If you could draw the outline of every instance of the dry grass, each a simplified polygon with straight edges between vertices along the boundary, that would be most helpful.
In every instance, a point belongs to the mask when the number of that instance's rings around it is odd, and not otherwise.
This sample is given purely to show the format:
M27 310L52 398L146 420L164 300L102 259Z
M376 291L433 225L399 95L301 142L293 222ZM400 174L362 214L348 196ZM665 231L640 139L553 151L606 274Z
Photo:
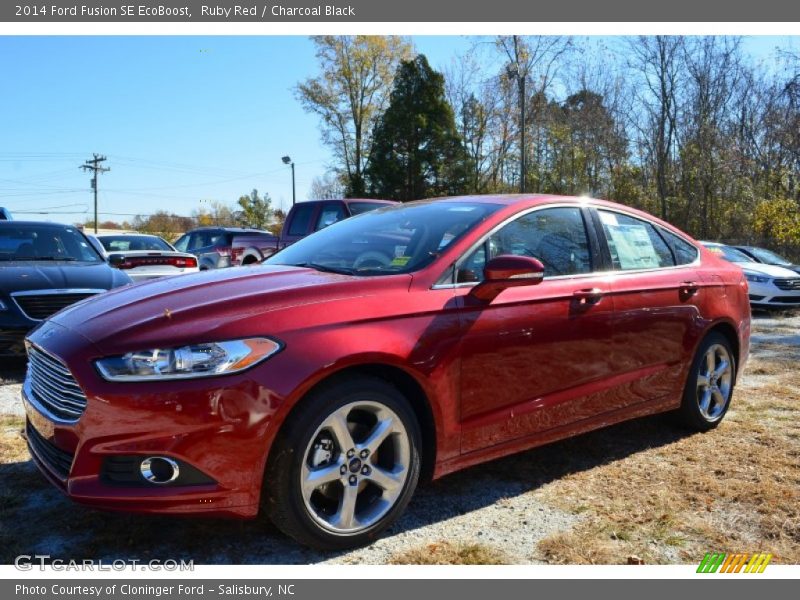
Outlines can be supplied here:
M446 541L441 541L418 548L412 549L395 556L390 560L390 564L411 565L500 565L513 563L504 553L493 547L482 544L472 543L454 543Z
M775 554L774 562L800 564L800 369L800 348L788 346L777 350L772 344L768 351L751 359L726 420L711 433L692 435L554 481L540 490L546 500L565 509L584 514L584 520L572 530L548 537L538 545L544 559L552 563L605 564L624 563L631 554L641 557L646 563L697 562L706 551L766 551Z

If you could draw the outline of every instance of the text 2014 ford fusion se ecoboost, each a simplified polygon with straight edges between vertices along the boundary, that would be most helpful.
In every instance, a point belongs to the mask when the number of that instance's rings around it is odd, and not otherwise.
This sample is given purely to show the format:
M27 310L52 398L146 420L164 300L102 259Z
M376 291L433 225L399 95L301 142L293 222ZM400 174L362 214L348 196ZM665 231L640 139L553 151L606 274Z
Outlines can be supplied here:
M111 292L65 310L39 326L28 338L29 366L23 389L30 451L43 473L74 500L99 507L142 512L255 516L261 506L281 529L303 543L322 548L342 548L370 542L402 513L421 477L439 477L468 466L627 419L674 409L691 428L709 430L718 424L728 410L736 377L748 354L750 321L746 282L739 267L722 260L673 227L634 209L603 201L549 196L452 198L388 207L340 222L286 248L255 268L216 271L160 280Z

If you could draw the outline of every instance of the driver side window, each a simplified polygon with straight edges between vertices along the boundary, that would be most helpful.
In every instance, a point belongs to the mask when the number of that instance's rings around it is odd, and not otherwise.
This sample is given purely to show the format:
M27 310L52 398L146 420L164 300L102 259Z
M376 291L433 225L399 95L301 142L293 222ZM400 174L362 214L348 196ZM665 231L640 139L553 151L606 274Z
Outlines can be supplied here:
M511 222L493 234L460 265L458 271L457 282L478 282L483 280L483 273L486 262L499 255L513 255L534 257L541 261L545 268L545 277L571 275L592 272L588 238L581 210L577 207L558 207L533 211Z

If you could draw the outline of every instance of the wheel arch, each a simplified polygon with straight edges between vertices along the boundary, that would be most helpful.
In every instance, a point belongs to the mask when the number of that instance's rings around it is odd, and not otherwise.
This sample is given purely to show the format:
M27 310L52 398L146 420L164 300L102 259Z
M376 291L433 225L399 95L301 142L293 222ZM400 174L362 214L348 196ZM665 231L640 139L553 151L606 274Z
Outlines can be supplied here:
M734 354L734 358L735 380L738 380L739 370L740 370L741 358L740 354L741 350L739 337L736 327L730 322L723 320L712 324L706 331L703 338L714 332L719 333L725 337L730 344Z
M373 377L385 381L398 389L408 401L417 419L422 434L421 479L429 482L433 477L437 455L437 438L439 429L429 395L417 377L397 365L386 362L372 361L344 366L332 372L327 373L304 390L298 400L294 403L281 420L267 454L271 454L275 439L288 420L303 407L305 399L311 394L342 379L361 376ZM265 464L269 464L269 456L266 456Z

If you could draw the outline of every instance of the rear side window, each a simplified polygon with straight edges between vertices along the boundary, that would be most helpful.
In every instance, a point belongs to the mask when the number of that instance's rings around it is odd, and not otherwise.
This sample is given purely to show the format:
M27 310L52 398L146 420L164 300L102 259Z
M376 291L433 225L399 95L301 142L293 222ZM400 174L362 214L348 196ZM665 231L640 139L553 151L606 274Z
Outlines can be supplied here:
M321 208L314 230L317 231L326 227L346 217L343 205L340 203L325 203Z
M289 225L289 229L288 234L291 236L300 236L305 235L308 231L311 218L316 206L313 204L299 204L294 207L291 221Z
M675 261L670 248L652 224L630 216L608 211L598 210L605 233L605 237L611 257L613 268L617 270L625 270L648 269L675 266Z
M698 251L694 246L678 236L664 229L660 229L660 232L672 249L678 265L690 264L696 260L698 255Z
M186 252L189 246L189 242L190 236L189 234L184 234L176 241L174 245L176 249L182 252Z

